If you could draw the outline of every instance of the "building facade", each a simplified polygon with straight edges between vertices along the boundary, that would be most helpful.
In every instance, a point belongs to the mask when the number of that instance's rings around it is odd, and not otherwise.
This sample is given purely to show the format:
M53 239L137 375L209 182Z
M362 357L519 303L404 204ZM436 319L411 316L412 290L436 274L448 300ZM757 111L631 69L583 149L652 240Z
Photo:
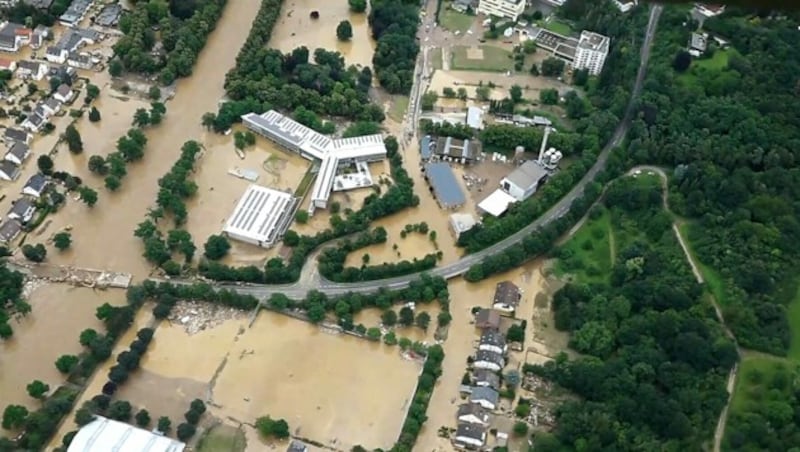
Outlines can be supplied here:
M526 5L526 0L480 0L477 11L479 14L483 14L506 18L516 21L520 15L524 12Z
M575 54L573 66L575 70L587 69L590 74L595 75L599 75L603 68L606 59L609 52L610 42L609 38L600 34L583 30Z

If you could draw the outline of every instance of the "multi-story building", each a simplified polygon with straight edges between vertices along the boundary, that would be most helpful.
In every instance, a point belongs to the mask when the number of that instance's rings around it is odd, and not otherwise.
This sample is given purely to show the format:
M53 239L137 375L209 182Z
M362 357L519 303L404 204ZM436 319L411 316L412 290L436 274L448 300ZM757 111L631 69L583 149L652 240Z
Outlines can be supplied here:
M518 17L524 12L526 5L526 0L480 0L477 13L512 19L512 21L517 21Z
M576 49L573 66L575 70L586 69L593 75L598 75L602 70L607 56L609 52L610 42L609 38L594 32L586 31L582 31L579 42Z

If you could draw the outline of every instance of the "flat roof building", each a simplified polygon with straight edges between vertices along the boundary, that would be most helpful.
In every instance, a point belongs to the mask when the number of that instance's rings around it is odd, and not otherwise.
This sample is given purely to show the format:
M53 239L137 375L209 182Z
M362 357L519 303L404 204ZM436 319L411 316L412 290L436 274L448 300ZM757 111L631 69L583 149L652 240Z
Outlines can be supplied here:
M274 110L271 110L261 115L249 113L241 117L245 126L290 151L296 153L309 160L320 161L320 169L312 193L312 202L308 211L312 214L315 208L326 208L333 186L333 182L340 165L361 162L381 161L387 157L382 135L378 134L347 138L333 139L321 134L306 126Z
M450 216L450 226L457 240L461 234L469 230L477 224L477 220L470 214L462 213L455 213Z
M291 194L252 184L248 188L238 202L236 207L224 226L223 231L230 238L262 247L268 248L275 244L287 230L298 204L298 200Z
M434 144L430 135L425 135L420 142L420 150L421 160L425 161L429 160L432 156L432 149Z
M483 130L483 110L478 107L468 107L465 121L468 126L473 129L479 130Z
M454 174L452 169L447 163L439 162L428 162L424 168L425 178L428 182L440 207L447 209L456 209L466 202L464 194Z
M471 163L478 159L481 152L481 145L479 141L475 140L461 140L450 137L439 137L433 151L435 155L444 160L451 160L465 164Z
M508 18L516 22L520 15L524 12L526 5L526 0L480 0L477 11L480 14L492 15L492 16Z
M106 452L110 451L121 452L183 452L185 444L159 434L135 427L125 423L105 418L97 415L94 420L82 427L74 437L66 452Z
M535 161L530 160L520 166L507 176L501 180L500 184L502 189L512 196L518 201L523 201L533 195L537 189L546 179L548 175L547 171Z
M498 217L507 211L510 205L518 201L514 196L513 196L501 189L497 189L477 205L479 210L495 217Z
M583 30L576 51L573 66L576 70L586 69L591 75L600 75L610 48L610 39L603 35L597 33Z

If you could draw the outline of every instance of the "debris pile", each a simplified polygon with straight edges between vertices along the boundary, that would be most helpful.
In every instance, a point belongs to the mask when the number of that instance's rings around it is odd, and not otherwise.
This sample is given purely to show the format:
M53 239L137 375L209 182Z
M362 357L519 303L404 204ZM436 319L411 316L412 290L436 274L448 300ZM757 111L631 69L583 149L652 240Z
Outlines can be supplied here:
M246 319L247 313L238 309L218 305L206 302L188 301L179 301L172 310L168 319L172 322L183 326L188 335L193 335L209 328L213 328L229 320Z

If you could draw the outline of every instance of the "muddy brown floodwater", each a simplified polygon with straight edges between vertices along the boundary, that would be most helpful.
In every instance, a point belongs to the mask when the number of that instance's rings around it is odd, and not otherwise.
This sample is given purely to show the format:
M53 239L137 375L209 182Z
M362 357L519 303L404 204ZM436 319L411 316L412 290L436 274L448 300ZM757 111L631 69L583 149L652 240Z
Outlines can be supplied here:
M125 293L121 290L100 291L87 288L78 288L63 284L46 284L38 286L27 299L32 307L32 312L19 320L12 320L14 335L11 340L0 342L0 399L3 407L9 404L23 404L31 411L39 407L40 403L27 395L26 385L37 378L48 384L53 390L66 381L54 365L57 358L64 354L79 354L82 348L78 341L79 333L86 328L94 328L102 332L102 323L94 317L96 308L106 302L115 305L125 304ZM10 433L0 429L0 436Z
M283 4L280 20L274 29L269 45L286 53L300 46L306 46L313 55L315 49L320 48L339 51L345 58L346 63L364 66L371 66L372 59L375 43L371 36L366 13L354 14L349 11L348 1L340 0L335 1L327 0L286 0ZM339 23L344 20L348 20L352 25L353 37L349 42L339 42L336 36L336 29ZM315 20L310 18L311 11L319 11L319 18Z
M229 3L199 58L190 78L179 81L176 96L167 104L168 114L161 125L147 131L148 143L145 158L140 162L130 165L122 188L112 195L104 189L100 190L99 203L91 210L74 202L61 214L55 216L64 224L74 225L72 236L76 246L81 246L80 266L111 269L130 272L139 278L147 276L151 267L142 257L141 241L133 236L133 231L154 201L158 189L157 182L178 158L182 144L191 139L201 141L207 132L201 127L200 118L204 112L216 111L219 99L224 95L223 83L226 72L235 64L235 57L245 40L260 5L258 1L241 1ZM130 121L136 108L135 101L119 107L120 128L125 131L125 120ZM114 143L120 134L108 133L105 128L106 112L101 109L103 117L100 126L105 142ZM103 185L98 179L88 178L90 185L97 187ZM107 91L101 95L106 103ZM91 134L89 126L81 128ZM89 143L85 136L83 142Z

